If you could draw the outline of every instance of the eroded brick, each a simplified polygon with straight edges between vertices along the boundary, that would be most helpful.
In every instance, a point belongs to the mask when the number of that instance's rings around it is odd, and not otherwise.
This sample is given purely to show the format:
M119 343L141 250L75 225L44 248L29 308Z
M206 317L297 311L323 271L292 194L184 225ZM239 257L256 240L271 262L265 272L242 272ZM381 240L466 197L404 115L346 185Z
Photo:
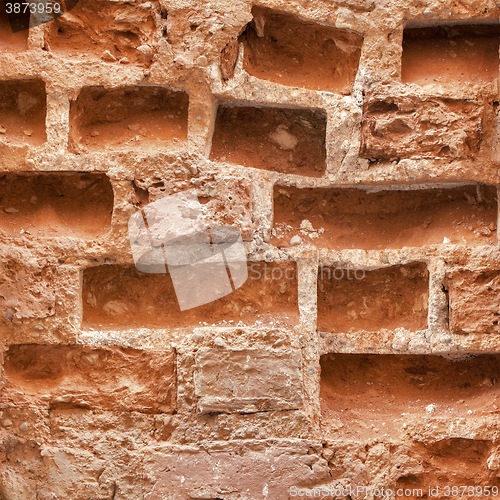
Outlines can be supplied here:
M347 269L336 267L320 267L318 275L318 330L328 332L376 331L381 329L392 330L399 328L407 328L413 330L419 330L427 328L428 301L429 297L429 274L425 263L413 263L408 265L393 266L370 271Z
M297 409L302 406L301 371L301 354L297 351L288 352L253 350L242 350L202 349L196 354L195 377L195 392L198 399L198 410L203 413L220 412L238 412L245 413L274 410Z
M379 434L397 438L410 425L416 425L423 417L434 420L455 420L468 418L473 414L475 418L488 416L492 411L500 390L498 383L500 372L500 355L481 355L470 359L454 360L435 355L330 354L321 357L321 383L320 396L324 430L337 436L350 436L361 440Z
M370 95L365 102L363 112L362 139L360 155L373 161L385 160L391 161L409 158L456 159L473 158L477 156L483 136L483 122L492 110L486 110L483 104L472 101L434 98L421 99L410 97L390 97L379 99Z
M218 107L210 157L214 160L284 173L295 174L317 177L322 175L326 168L326 114L321 110L262 107L246 105L236 105L229 103L220 103Z
M257 444L235 446L230 449L223 447L202 450L198 448L187 450L180 448L160 448L152 451L146 459L144 471L152 478L152 486L145 496L145 500L158 500L173 491L177 492L173 498L217 499L223 497L227 491L244 492L249 498L257 500L288 500L290 487L321 484L331 478L325 461L316 455L307 455L309 448L307 443L297 443L268 446Z
M0 173L0 229L11 235L20 236L24 234L39 237L58 237L56 236L90 238L101 235L110 229L113 208L114 197L110 179L103 173L53 172L21 172L19 173Z
M40 145L46 141L46 93L45 84L42 80L34 79L21 79L17 80L0 80L0 141L15 144L30 144L35 146Z
M133 265L105 265L86 269L83 273L83 325L90 327L121 328L183 328L204 324L208 321L214 324L230 321L236 323L241 322L247 325L294 325L298 323L299 315L296 265L292 262L267 263L263 262L248 262L248 278L244 284L233 292L219 299L194 308L181 311L179 306L170 274L150 274L138 271ZM197 288L202 292L214 285L214 279L207 269L202 281Z
M274 210L273 243L279 246L289 246L292 236L298 235L304 240L317 246L336 249L381 249L425 246L445 243L475 245L496 244L497 191L495 186L472 185L451 188L378 190L374 192L348 188L300 188L276 185L274 189Z
M149 351L130 348L27 344L11 345L5 354L4 372L5 384L1 398L4 403L16 406L30 406L54 409L107 409L111 408L115 411L136 411L148 413L172 412L176 405L175 354L173 350Z
M498 57L500 28L497 24L458 24L437 26L408 28L404 30L403 42L402 67L402 79L403 83L436 84L455 84L459 82L476 83L494 81L499 75Z
M147 149L153 147L169 147L180 148L185 147L187 140L188 106L189 100L188 94L182 91L176 91L160 86L129 86L112 89L106 89L102 87L86 87L81 90L76 101L72 101L70 113L70 145L76 151L83 149Z
M358 67L363 39L359 34L312 22L307 22L289 14L258 6L252 8L253 20L240 38L244 45L244 67L248 73L259 78L290 86L307 88L313 90L324 90L347 94L351 91Z
M495 334L500 333L500 272L495 269L482 272L466 271L453 273L446 279L445 286L449 295L449 318L451 332L459 334Z

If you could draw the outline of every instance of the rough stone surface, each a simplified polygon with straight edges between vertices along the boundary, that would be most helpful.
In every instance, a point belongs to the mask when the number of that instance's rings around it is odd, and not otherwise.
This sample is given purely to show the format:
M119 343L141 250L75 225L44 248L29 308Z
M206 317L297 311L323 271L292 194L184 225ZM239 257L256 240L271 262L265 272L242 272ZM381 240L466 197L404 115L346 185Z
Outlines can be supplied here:
M499 301L500 273L496 270L487 270L482 272L463 271L451 275L447 282L449 297L450 315L450 328L454 333L463 334L473 333L496 334L500 332L499 322L500 314Z
M197 351L194 377L195 385L195 394L199 397L198 408L202 413L225 412L234 412L249 413L259 411L286 409L298 409L302 406L301 383L301 366L300 353L296 351L289 353L277 351L261 352L254 350L230 351L226 350L222 352L211 349Z
M484 111L481 106L473 102L432 99L424 102L409 98L396 99L388 98L382 100L367 96L364 106L361 155L373 161L380 160L400 160L404 158L422 158L445 159L475 158L481 141Z
M322 498L376 500L375 488L411 488L410 498L423 498L430 488L440 488L435 498L450 498L444 487L500 487L498 380L499 327L498 276L500 257L497 234L499 168L499 3L493 0L257 0L151 0L80 0L65 16L14 34L0 11L0 494L2 500L104 499L127 500L288 500L296 489L331 488ZM129 218L165 196L195 189L207 225L230 225L241 232L248 260L248 282L218 301L180 312L169 274L146 274L135 269L128 236Z
M74 409L105 409L112 408L116 411L139 411L147 413L172 412L175 408L175 357L172 352L157 353L127 348L99 348L87 346L73 346L28 344L26 345L11 345L5 355L4 370L4 386L2 392L2 402L11 406Z

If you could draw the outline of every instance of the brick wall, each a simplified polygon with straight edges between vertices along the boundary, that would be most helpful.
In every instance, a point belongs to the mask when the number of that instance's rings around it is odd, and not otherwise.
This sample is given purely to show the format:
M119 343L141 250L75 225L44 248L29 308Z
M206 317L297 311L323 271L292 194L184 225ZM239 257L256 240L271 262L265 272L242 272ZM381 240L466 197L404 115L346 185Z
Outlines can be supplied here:
M375 499L378 495L355 488L402 488L401 498L421 498L428 488L462 486L500 487L499 410L499 305L498 198L499 6L492 0L318 0L206 1L81 0L68 15L13 35L4 16L0 23L0 500L176 499L288 499L296 488L345 488L325 498ZM180 311L170 276L136 271L128 238L128 220L137 210L165 196L195 188L209 223L239 228L247 251L249 280L230 296L191 310Z

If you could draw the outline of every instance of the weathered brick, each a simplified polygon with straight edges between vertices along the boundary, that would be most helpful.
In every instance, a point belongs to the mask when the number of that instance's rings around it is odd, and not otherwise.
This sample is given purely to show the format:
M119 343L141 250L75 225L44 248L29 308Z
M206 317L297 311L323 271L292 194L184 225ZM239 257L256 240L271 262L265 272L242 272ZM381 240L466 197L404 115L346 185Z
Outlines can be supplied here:
M278 324L289 325L298 323L297 284L296 265L292 262L272 263L248 262L248 278L242 286L233 292L215 301L191 309L180 311L170 274L150 274L141 272L129 265L105 265L86 269L83 274L83 321L85 326L93 327L102 326L108 328L136 328L140 327L161 328L184 328L188 326L197 326L207 321L214 323L227 321L242 322L249 325L264 324ZM199 284L200 289L210 286L213 281L207 271L204 283Z
M448 277L445 284L449 295L449 319L451 332L459 334L495 334L500 333L500 272L495 269L482 272L467 271L452 273Z
M292 15L255 5L252 10L253 19L240 38L244 46L244 68L248 73L261 79L295 87L302 87L313 90L322 90L347 94L351 91L357 72L363 39L360 35L349 31L321 25L313 22L305 22Z
M346 269L331 267L321 267L318 276L318 330L326 332L351 332L359 330L374 331L385 329L407 328L414 330L426 329L427 325L429 290L429 274L425 263L414 263L400 266L393 266L370 271Z
M196 355L195 374L195 393L198 398L198 410L203 413L220 412L238 412L245 413L274 410L297 409L302 406L301 355L298 351L289 352L254 350L201 349Z
M221 498L228 493L232 496L242 494L253 500L264 500L268 499L283 500L289 499L290 487L319 485L330 480L329 470L325 460L315 454L307 455L310 449L307 442L293 442L289 443L273 443L270 447L264 443L243 444L228 448L223 445L215 449L194 447L187 449L168 447L150 450L144 466L144 471L151 479L152 486L145 496L145 500L160 500L167 495L176 500L187 498L196 499L210 499Z
M45 84L42 80L34 79L21 79L19 80L0 80L0 137L12 144L25 144L40 145L46 141L46 91Z
M106 174L98 173L56 172L32 173L24 172L22 173L0 173L0 188L2 195L0 202L0 229L13 236L31 235L35 237L78 237L90 239L104 234L110 229L114 199L112 185Z
M313 243L322 248L345 249L382 249L412 247L443 244L447 241L454 244L480 245L496 243L495 231L498 207L496 186L468 185L451 188L415 189L380 189L373 193L363 189L341 188L300 188L284 186L274 186L274 212L273 243L280 246L289 246L292 236L297 235L307 242Z
M19 406L32 406L53 409L59 408L76 409L106 409L111 408L115 411L138 411L148 413L172 412L176 405L175 354L173 350L157 351L150 351L127 348L56 345L21 344L10 346L5 355L4 372L5 384L1 398L4 404Z
M321 110L278 108L238 104L221 102L218 106L210 158L214 160L283 173L296 174L317 177L322 176L326 167L326 114Z
M487 119L487 111L481 103L464 100L430 98L422 99L411 97L394 97L378 98L371 96L366 100L363 111L362 142L360 155L373 161L382 160L392 161L407 158L427 158L452 159L475 158L478 153L482 139L483 121Z

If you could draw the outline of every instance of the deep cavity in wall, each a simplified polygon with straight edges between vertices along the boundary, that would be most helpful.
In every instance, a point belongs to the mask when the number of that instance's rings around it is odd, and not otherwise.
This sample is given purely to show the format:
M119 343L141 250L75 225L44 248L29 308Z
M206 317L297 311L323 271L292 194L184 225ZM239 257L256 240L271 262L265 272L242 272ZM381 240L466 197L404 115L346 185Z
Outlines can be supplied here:
M112 408L116 411L139 411L149 413L171 412L175 409L176 399L175 366L175 353L171 350L148 351L128 348L63 345L16 344L10 346L5 355L4 375L5 381L2 397L2 402L21 407L25 406L55 409L98 409L105 410Z
M278 262L272 263L250 262L248 266L248 279L243 285L232 293L215 301L187 310L181 311L178 303L170 274L150 274L137 271L134 266L120 265L106 265L86 269L83 273L83 326L88 327L100 327L121 329L146 327L155 328L179 328L204 325L205 324L291 327L298 324L298 298L296 266L294 262ZM209 287L214 284L207 277L207 282L199 285L203 287Z
M406 423L413 422L415 417L438 418L473 418L490 416L495 413L500 387L497 383L500 378L500 357L496 355L484 355L459 361L446 359L439 356L424 355L328 354L321 357L321 406L325 431L340 429L341 434L363 439L372 437L374 433L387 434L394 438L403 438Z
M361 331L393 330L397 328L404 328L415 331L427 329L427 321L429 290L429 274L425 263L417 262L409 264L388 267L370 271L337 267L320 267L318 275L318 330L323 332L342 333Z
M265 107L221 102L218 106L210 158L214 160L290 174L296 174L316 177L324 174L326 167L326 113L320 110Z
M27 79L23 80L0 80L0 141L15 144L23 144L40 145L46 141L46 127L45 123L46 113L46 94L44 81L35 79Z
M104 173L50 172L20 172L18 173L0 173L0 230L10 235L17 236L24 234L39 237L71 236L84 237L93 237L104 233L110 229L114 198L113 191L109 178Z
M262 7L252 7L253 19L240 38L244 48L244 68L249 74L261 79L289 86L347 94L351 92L358 67L363 39L361 35L312 22L303 21L292 15Z
M422 27L409 27L404 30L403 41L402 66L402 82L407 83L453 85L460 82L469 83L483 83L492 82L499 77L499 52L500 24L450 24L445 25Z
M318 246L335 249L390 249L446 243L480 245L496 243L497 198L495 186L470 185L453 188L365 191L360 189L342 188L301 188L274 186L274 221L272 242L279 246L288 246L293 235L297 235Z
M75 151L105 149L127 149L132 150L154 148L186 148L187 144L188 112L189 98L187 93L157 86L132 86L109 89L98 87L85 87L80 92L77 99L71 103L70 116L70 147Z

